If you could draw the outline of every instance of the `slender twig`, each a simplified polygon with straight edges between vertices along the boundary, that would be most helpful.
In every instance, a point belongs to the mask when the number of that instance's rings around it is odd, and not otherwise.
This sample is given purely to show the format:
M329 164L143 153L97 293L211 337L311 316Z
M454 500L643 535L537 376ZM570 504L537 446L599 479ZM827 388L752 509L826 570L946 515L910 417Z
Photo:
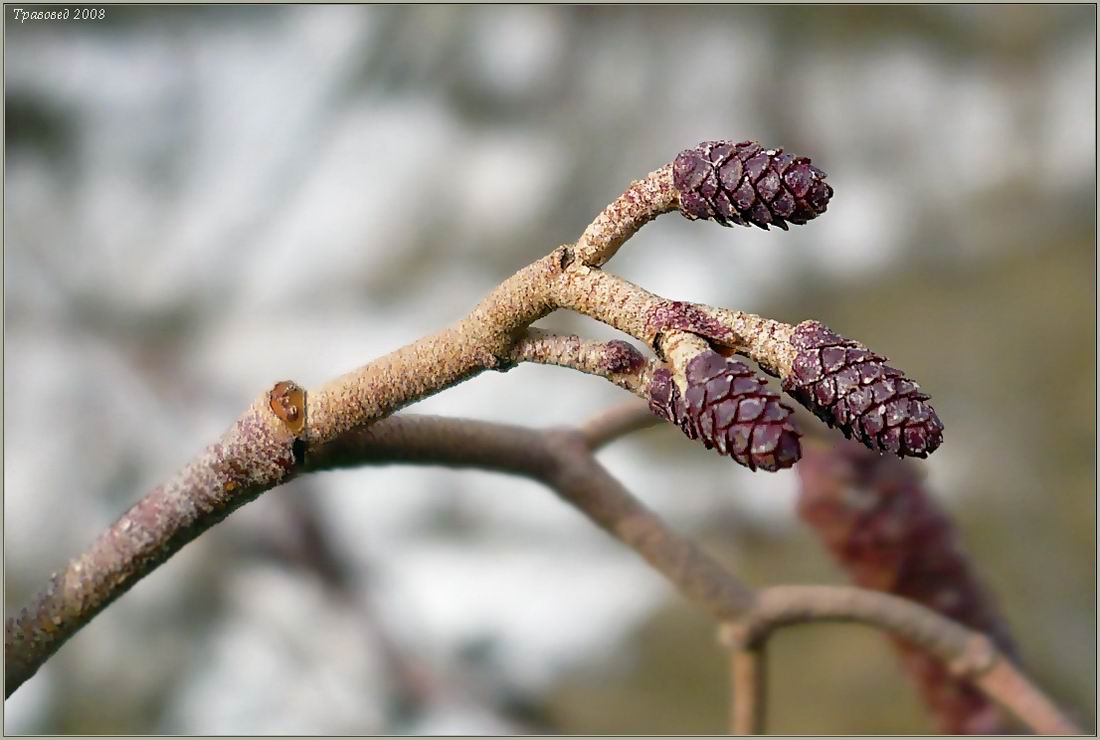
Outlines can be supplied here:
M576 245L576 255L581 264L598 267L610 259L619 248L644 225L659 215L676 209L679 203L679 195L673 186L672 165L667 165L649 174L642 180L633 182L623 194L602 211L583 233Z
M1039 732L1059 732L1073 727L1042 694L1020 674L1003 668L984 682L985 673L1001 663L989 640L923 607L889 595L855 588L782 586L765 589L757 595L692 542L681 537L634 497L593 458L587 438L578 430L564 429L542 431L518 426L413 415L399 415L350 432L329 443L312 449L302 467L309 471L368 464L429 464L486 469L525 476L544 482L594 522L640 554L688 598L720 621L737 624L746 646L753 646L780 625L823 620L861 621L892 632L943 659ZM89 621L82 602L62 601L80 624ZM23 645L22 663L41 663L49 653L28 651ZM13 644L6 642L8 684L12 684ZM1015 708L1016 701L1027 702L1023 708Z
M760 645L777 629L790 625L833 621L863 623L889 633L940 659L957 678L970 681L990 698L1011 712L1038 734L1064 735L1084 733L985 636L917 603L882 592L846 586L774 586L758 591L753 610L728 628L732 634L727 639L733 644Z
M763 734L765 729L767 698L767 676L766 643L761 643L753 646L733 647L730 652L732 688L730 711L730 725L731 735L756 735Z
M638 552L677 587L681 594L727 624L725 639L742 650L758 649L772 631L784 625L824 621L851 621L864 623L897 635L946 662L959 677L973 681L990 698L1009 709L1035 731L1046 734L1079 734L1074 726L1042 692L997 652L988 638L922 606L888 594L851 587L813 586L777 586L754 592L696 546L678 535L641 504L592 457L584 435L574 430L537 431L521 427L481 422L401 415L351 434L319 451L317 467L333 467L367 463L412 463L481 468L522 475L543 481L601 527ZM765 693L760 689L751 706L762 707ZM758 709L751 712L759 724L763 716ZM763 666L757 670L763 681Z
M620 340L601 342L585 340L575 335L559 335L546 332L537 328L529 328L517 342L512 351L512 361L517 362L529 362L562 366L604 378L624 389L644 398L652 372L659 363L649 360L630 343Z
M600 413L594 415L582 424L579 429L590 449L597 450L614 440L634 432L660 424L662 420L651 411L647 405L635 400L630 400L614 406Z

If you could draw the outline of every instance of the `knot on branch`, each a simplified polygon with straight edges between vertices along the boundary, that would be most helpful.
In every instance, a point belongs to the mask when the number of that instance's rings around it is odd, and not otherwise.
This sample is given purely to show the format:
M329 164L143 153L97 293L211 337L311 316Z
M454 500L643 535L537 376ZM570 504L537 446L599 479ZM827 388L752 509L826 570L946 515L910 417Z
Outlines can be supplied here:
M885 364L886 358L873 352L861 343L841 337L820 322L806 321L797 326L791 338L791 344L796 352L790 372L783 380L783 389L830 426L839 428L847 438L855 438L872 450L923 458L938 448L942 442L943 425L919 385L908 378L901 371Z
M650 407L655 414L678 425L689 439L700 439L707 449L714 449L752 470L774 471L792 466L801 456L800 435L794 423L793 411L779 400L779 394L767 388L765 380L756 376L741 362L729 359L712 350L706 350L688 361L685 372L686 388L682 396L670 370L664 369L655 371L648 389Z
M735 142L720 140L702 142L696 147L682 151L673 162L673 185L680 194L680 211L686 218L712 220L724 225L754 225L767 230L770 224L787 231L787 223L803 224L824 212L834 191L825 181L826 173L812 165L809 158L792 156L781 149L765 149L754 141Z

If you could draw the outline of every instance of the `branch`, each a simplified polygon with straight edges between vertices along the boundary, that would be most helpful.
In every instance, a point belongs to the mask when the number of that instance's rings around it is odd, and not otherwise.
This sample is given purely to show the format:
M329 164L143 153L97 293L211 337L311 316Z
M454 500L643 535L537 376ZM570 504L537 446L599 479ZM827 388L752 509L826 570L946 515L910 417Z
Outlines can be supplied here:
M894 633L942 659L1039 732L1062 733L1075 729L1046 697L1009 663L1000 659L988 639L928 609L896 597L855 588L781 586L754 593L691 541L684 539L635 498L592 456L588 437L574 429L542 430L485 422L401 414L351 432L312 450L302 469L310 471L368 464L429 464L492 470L541 480L606 531L637 552L667 578L682 595L721 621L737 625L725 631L726 642L738 648L754 648L779 626L812 621L860 621ZM11 642L11 620L6 647L8 687L17 686L27 665L39 666L52 651L43 642ZM59 591L58 598L75 623L84 624L92 617L88 602L66 598L70 592ZM146 510L145 500L119 521L129 521L132 512ZM81 559L94 565L95 561L83 555ZM108 582L102 573L96 582Z
M764 735L765 727L767 696L767 680L766 643L761 643L753 646L736 646L730 649L732 688L730 726L732 735Z
M724 641L733 648L742 649L762 644L778 628L799 624L834 621L863 623L889 633L940 659L956 677L970 681L991 699L1010 711L1038 734L1075 735L1084 733L985 636L914 602L880 592L846 586L775 586L758 591L753 611L725 628Z
M661 420L646 406L634 401L626 401L593 416L581 425L580 430L589 448L594 451L623 436L660 424Z
M423 464L482 469L524 476L543 482L613 536L631 547L666 577L688 598L719 619L728 619L741 614L751 605L750 591L697 546L675 533L655 514L634 498L593 456L586 437L574 429L539 430L495 423L403 414L349 434L319 449L311 461L311 467L318 470L367 464Z
M706 189L703 179L714 179L719 161L748 171L761 164L773 177L797 178L796 203L783 194L781 210L794 209L786 217L799 224L823 211L828 198L821 181L825 174L778 151L727 142L706 142L633 185L587 228L575 246L563 245L504 281L461 320L307 392L292 381L280 382L258 400L222 438L124 515L88 551L51 576L50 585L4 627L8 695L37 670L39 664L105 606L200 533L255 497L309 469L307 462L315 449L351 430L377 422L412 403L490 369L506 370L514 364L514 351L530 324L559 308L575 309L650 342L660 352L655 338L666 328L694 330L676 323L685 305L663 300L623 281L617 284L592 266L602 264L645 223L679 204L681 192L688 194L687 218L741 222L741 217L726 212L730 197ZM603 368L639 394L645 379ZM758 203L741 215L758 225L772 206ZM617 301L595 284L601 280L621 295ZM718 326L723 336L735 329Z
M386 418L409 404L491 369L505 371L519 361L551 362L601 376L649 400L656 364L622 342L589 343L528 330L532 323L561 307L580 312L646 342L663 362L669 352L680 376L686 356L678 356L674 346L701 348L714 345L752 357L766 371L793 381L799 400L824 419L851 432L834 409L820 409L810 384L833 383L834 366L820 373L823 342L842 347L863 363L859 369L878 371L881 358L809 321L795 327L745 313L663 299L598 268L646 222L679 206L686 218L761 226L803 223L824 211L832 191L810 161L749 142L704 142L632 185L589 226L575 245L563 245L504 281L461 320L307 392L293 381L282 381L254 402L231 429L174 477L137 503L83 554L72 560L26 608L5 623L6 695L20 686L58 647L103 608L199 534L267 490L307 472L334 465L397 461L485 467L542 479L600 525L638 551L691 598L720 619L731 619L751 608L751 593L697 547L677 536L632 497L592 457L584 435L576 431L539 432L467 422ZM796 446L772 454L776 441L761 434L763 463L776 468L794 463ZM765 396L754 390L752 403L737 409L758 413ZM935 448L916 436L916 455ZM745 398L729 398L728 412ZM850 399L837 398L837 410Z
M758 650L771 632L784 625L823 621L854 621L874 626L904 639L945 662L961 678L970 680L992 699L1007 708L1036 731L1045 734L1081 734L1038 688L997 652L989 638L916 603L878 592L850 587L781 586L753 592L697 546L677 534L638 501L595 460L583 434L573 430L542 431L493 423L405 415L362 429L321 450L315 464L320 468L375 463L411 463L480 468L521 475L542 481L604 529L637 552L667 578L683 596L727 624L723 640L737 652ZM736 711L741 729L763 721L763 666L751 665L750 656L733 656L750 705Z

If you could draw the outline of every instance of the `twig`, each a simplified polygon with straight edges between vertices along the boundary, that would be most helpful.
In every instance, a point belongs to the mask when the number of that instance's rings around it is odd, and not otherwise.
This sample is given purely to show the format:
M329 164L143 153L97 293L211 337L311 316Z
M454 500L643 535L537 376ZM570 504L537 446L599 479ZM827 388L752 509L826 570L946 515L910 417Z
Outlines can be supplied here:
M730 651L732 688L730 710L730 732L735 735L759 735L765 732L767 701L767 677L766 642L750 646L740 645L732 647Z
M614 440L634 432L660 424L662 420L651 411L648 406L637 401L632 400L621 403L593 416L581 425L579 429L590 449L596 451Z
M1039 732L1060 732L1074 727L1022 674L1004 668L985 681L986 672L1001 664L987 639L923 607L889 595L854 588L781 586L765 589L756 595L702 550L679 535L636 499L595 460L584 434L576 430L538 430L502 424L425 416L399 415L351 432L312 450L303 467L308 471L367 464L431 464L485 469L526 476L544 482L602 528L636 551L675 585L681 594L722 622L736 622L746 645L753 646L781 625L824 620L861 621L889 631L942 658ZM49 654L41 644L14 644L6 640L8 686L13 683L13 652L22 660L19 665L40 664ZM75 623L85 624L90 618L81 602L66 601L62 591L61 602Z
M1011 712L1038 734L1063 735L1084 734L1065 714L1006 657L997 649L989 638L914 602L881 592L845 586L774 586L759 591L752 611L727 628L731 634L727 638L732 644L759 645L776 629L790 625L831 621L863 623L888 632L939 658L957 678L971 681L990 698Z
M531 477L546 483L600 526L638 552L676 586L681 594L727 624L725 640L747 649L760 647L773 630L785 625L823 621L852 621L864 623L897 635L946 662L959 677L972 681L991 698L1011 711L1036 731L1045 734L1081 734L1047 697L997 652L988 638L918 604L883 593L851 587L813 586L776 586L754 593L704 552L674 532L630 495L589 453L583 434L570 430L539 431L501 424L402 415L362 430L324 448L316 464L324 468L367 463L413 463L482 468ZM763 692L758 690L754 706L762 707ZM762 714L754 710L755 722L762 722Z

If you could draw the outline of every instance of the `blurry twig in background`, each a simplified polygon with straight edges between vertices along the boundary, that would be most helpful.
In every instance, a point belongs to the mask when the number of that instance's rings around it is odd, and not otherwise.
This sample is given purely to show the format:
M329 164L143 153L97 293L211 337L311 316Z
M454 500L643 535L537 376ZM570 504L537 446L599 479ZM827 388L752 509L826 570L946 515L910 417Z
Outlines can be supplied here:
M350 434L319 451L318 468L375 463L437 464L452 467L475 467L531 477L544 482L610 534L631 547L673 583L681 594L727 625L724 640L741 649L757 647L779 626L816 621L852 621L868 624L902 638L947 663L960 678L974 681L983 692L1015 714L1037 732L1045 734L1076 734L1073 724L997 650L989 639L918 604L886 594L850 587L778 586L754 592L694 544L675 533L662 519L635 499L593 456L582 431L569 429L541 431L501 424L409 415L399 415ZM750 693L754 706L762 706L764 698L759 690Z
M730 644L731 675L732 689L730 708L730 730L733 735L757 735L765 733L765 726L767 698L767 686L766 645L762 643L756 645Z
M369 586L370 573L364 573L362 565L356 566L341 552L324 521L312 490L295 490L277 498L287 515L290 531L280 528L258 532L253 545L259 553L285 564L293 566L316 578L333 601L355 614L368 641L380 654L393 690L391 710L398 718L414 714L432 700L432 695L437 692L434 678L428 669L398 643L397 639L387 628L373 600Z

